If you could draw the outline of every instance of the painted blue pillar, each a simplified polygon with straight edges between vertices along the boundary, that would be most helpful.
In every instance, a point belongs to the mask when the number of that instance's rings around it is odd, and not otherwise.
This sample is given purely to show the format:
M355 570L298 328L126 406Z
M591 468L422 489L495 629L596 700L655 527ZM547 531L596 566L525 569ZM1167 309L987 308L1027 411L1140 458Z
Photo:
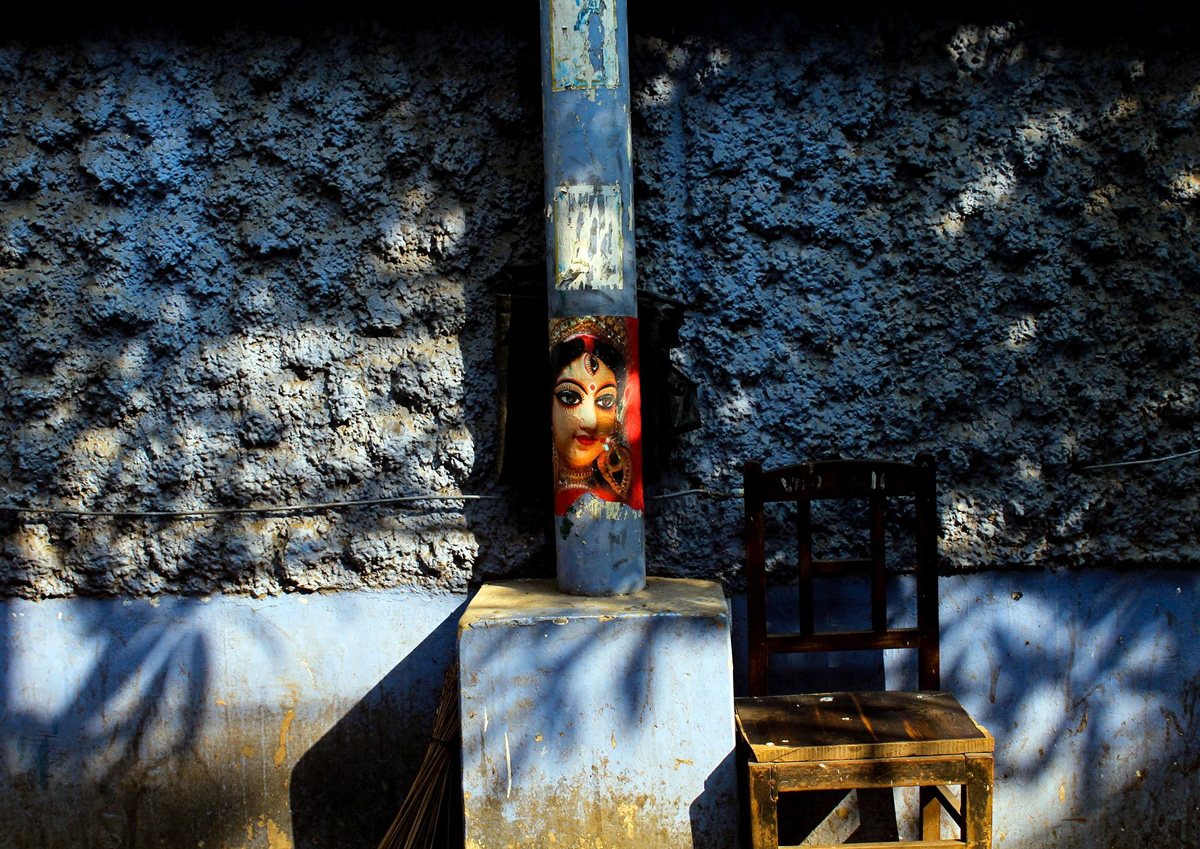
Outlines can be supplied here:
M626 13L625 0L541 0L542 30L546 231L550 326L551 392L558 582L561 592L603 596L635 592L645 585L639 362L638 358Z

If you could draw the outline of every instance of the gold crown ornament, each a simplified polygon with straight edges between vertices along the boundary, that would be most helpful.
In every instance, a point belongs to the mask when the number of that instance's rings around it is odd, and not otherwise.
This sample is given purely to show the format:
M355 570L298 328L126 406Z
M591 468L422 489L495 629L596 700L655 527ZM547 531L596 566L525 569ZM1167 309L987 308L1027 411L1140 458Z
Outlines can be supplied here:
M619 316L578 316L551 320L550 337L551 348L576 338L590 337L613 346L624 356L628 356L628 339L626 329L626 318Z

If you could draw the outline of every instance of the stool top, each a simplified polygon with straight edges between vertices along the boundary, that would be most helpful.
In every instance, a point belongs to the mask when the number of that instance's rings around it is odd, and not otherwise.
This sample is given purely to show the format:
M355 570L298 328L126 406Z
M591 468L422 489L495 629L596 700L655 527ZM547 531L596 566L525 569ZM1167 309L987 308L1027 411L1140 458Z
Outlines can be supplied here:
M736 699L737 723L739 732L760 763L962 754L993 751L994 743L990 735L975 723L951 693L930 691L848 692Z
M644 590L619 596L594 597L576 596L559 592L553 580L537 579L489 583L482 586L460 618L459 629L537 624L551 621L563 625L573 619L600 619L675 616L718 619L728 628L728 607L719 583L689 579L648 578Z

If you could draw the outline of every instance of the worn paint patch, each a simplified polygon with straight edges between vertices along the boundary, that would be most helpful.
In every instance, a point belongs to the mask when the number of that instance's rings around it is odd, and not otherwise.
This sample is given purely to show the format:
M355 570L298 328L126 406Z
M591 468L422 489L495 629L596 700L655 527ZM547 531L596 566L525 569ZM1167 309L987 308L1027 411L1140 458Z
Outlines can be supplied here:
M555 91L574 89L614 88L619 84L616 13L615 2L600 0L550 0L553 87Z
M294 843L289 833L272 819L261 815L257 823L251 822L247 824L247 843L242 849L250 849L255 846L264 846L263 840L265 837L265 849L294 849Z
M593 185L562 185L556 190L554 207L556 268L555 287L560 290L580 290L584 289L619 290L624 288L622 234L620 216L622 204L620 186L614 183Z
M268 819L266 825L267 841L268 849L294 849L294 844L287 832L277 826L273 820Z
M279 737L279 743L274 755L274 765L278 767L282 766L287 756L287 744L290 727L295 717L295 709L288 709L285 714L282 722Z
M474 810L473 833L465 839L466 849L488 849L499 844L515 849L544 849L548 844L593 849L677 849L694 846L691 828L688 824L646 815L658 809L660 801L650 794L624 794L606 789L570 786L564 783L514 800L513 807L518 813L514 820L511 812L498 805L477 806ZM495 841L495 835L503 835L502 841Z

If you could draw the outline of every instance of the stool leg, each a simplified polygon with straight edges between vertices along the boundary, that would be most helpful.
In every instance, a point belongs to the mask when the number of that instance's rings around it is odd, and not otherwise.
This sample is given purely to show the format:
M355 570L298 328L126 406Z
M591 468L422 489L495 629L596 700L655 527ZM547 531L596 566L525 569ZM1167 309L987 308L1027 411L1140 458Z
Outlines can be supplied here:
M963 786L963 815L964 819L963 838L967 849L991 849L994 775L994 761L992 753L966 754L967 783Z
M921 786L919 790L919 808L921 841L941 840L941 822L942 810L941 803L933 787Z
M751 849L778 849L779 843L778 827L777 792L774 777L774 768L769 765L750 763L748 767L750 844Z

